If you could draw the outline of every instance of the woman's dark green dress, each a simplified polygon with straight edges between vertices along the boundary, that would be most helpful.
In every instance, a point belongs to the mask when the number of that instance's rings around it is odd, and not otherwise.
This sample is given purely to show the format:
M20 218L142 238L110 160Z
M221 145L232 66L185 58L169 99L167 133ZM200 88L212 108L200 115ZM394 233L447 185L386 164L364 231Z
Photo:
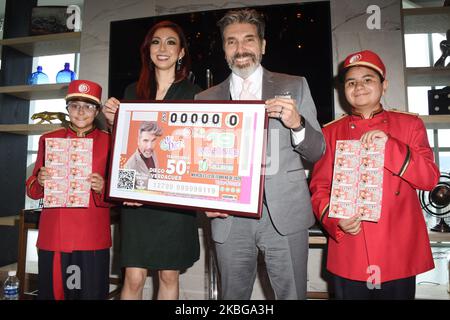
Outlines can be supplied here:
M194 211L153 206L131 207L123 206L121 212L121 267L135 267L164 270L183 270L193 265L199 258L199 242L196 215ZM186 80L172 84L163 100L190 100L202 89ZM136 99L135 85L130 85L125 92L124 99L129 100Z

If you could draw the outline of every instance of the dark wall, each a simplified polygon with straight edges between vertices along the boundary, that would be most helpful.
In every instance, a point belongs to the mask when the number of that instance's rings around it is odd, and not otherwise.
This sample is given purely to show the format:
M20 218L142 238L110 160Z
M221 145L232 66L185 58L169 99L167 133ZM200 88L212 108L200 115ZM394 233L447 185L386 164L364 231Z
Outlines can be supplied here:
M0 166L2 170L0 177L0 216L17 215L24 205L25 197L25 190L27 147L27 136L10 134L0 132ZM32 58L11 48L3 47L2 54L2 66L0 78L0 86L21 85L26 83L27 76L31 72ZM10 38L28 36L29 32L29 26L32 6L36 5L36 1L20 0L7 0L5 9L4 38ZM10 95L0 94L0 124L24 124L28 123L29 113L29 101L23 100Z
M323 124L332 120L334 116L332 80L332 51L330 5L328 1L322 2L263 6L253 7L265 15L266 21L266 53L262 62L263 66L272 71L304 76L307 78L318 112L319 122ZM225 62L219 28L215 25L227 10L218 10L117 21L111 23L110 42L109 86L108 96L122 98L125 87L132 82L137 80L140 68L139 48L147 32L153 24L159 21L168 19L178 23L184 30L189 43L189 48L192 58L192 70L195 76L195 81L201 88L206 88L206 69L210 69L213 74L213 83L217 84L225 79L231 73Z
M0 226L0 266L5 266L17 262L18 244L18 227L16 226L13 227L9 226Z
M0 133L0 166L2 174L0 176L0 216L18 215L24 206L25 196L26 163L27 153L27 136L10 134ZM10 38L28 36L31 13L32 7L36 5L36 0L7 0L5 5L4 38ZM32 58L10 48L2 47L2 68L0 72L0 86L17 85L22 85L26 83L27 75L31 72ZM23 124L28 123L29 111L29 102L6 94L0 94L0 124ZM0 226L0 266L17 262L18 227Z

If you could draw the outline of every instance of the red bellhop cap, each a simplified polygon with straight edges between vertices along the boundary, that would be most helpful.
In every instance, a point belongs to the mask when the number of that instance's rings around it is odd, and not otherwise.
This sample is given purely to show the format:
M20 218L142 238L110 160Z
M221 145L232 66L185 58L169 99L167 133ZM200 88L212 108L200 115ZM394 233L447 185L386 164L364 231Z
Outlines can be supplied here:
M82 100L87 100L101 106L101 101L102 87L98 84L94 82L86 80L73 80L69 85L67 94L65 98L66 102L79 99Z
M363 66L371 68L378 72L384 80L386 73L386 69L384 64L380 57L374 52L367 50L362 51L350 54L345 60L343 66L343 71L345 71L349 68L355 66Z

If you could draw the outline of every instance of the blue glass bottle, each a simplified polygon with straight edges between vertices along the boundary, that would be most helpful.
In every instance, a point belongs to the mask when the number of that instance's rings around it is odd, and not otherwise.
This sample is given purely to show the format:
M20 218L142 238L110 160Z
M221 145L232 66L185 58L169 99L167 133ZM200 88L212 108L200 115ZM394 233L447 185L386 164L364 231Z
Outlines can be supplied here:
M56 83L68 83L72 81L72 80L76 80L76 76L75 72L71 71L70 68L70 63L65 62L64 69L58 72L56 78Z
M37 69L37 71L31 74L28 79L28 83L29 85L42 84L47 84L49 83L49 79L47 75L43 72L42 71L42 66L38 66Z

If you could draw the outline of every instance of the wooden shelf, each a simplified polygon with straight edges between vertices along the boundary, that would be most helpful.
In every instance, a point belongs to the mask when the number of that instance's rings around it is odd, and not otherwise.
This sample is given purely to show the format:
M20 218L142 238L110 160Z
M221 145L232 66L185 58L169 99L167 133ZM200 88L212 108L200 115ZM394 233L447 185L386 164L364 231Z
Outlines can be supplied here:
M59 33L55 34L34 36L26 37L12 38L0 40L0 45L10 47L22 52L30 56L42 56L62 54L73 53L79 52L80 46L81 32L69 32L67 33Z
M421 115L420 117L423 121L427 129L450 129L450 115Z
M326 245L327 243L327 238L324 236L309 236L309 244L312 245Z
M430 241L435 242L449 242L450 244L450 233L445 233L429 231L429 237ZM327 238L324 236L310 236L309 239L309 244L311 244L322 245L327 244Z
M19 220L19 216L17 215L13 216L10 216L0 217L0 226L14 226L18 224Z
M63 125L59 124L10 124L8 125L0 125L0 133L7 133L25 135L40 135L46 132L54 130L59 128Z
M450 7L430 7L428 8L420 8L404 9L402 10L403 16L403 28L404 34L431 33L445 33L450 27Z
M450 83L450 68L421 67L415 68L406 68L406 78L407 86L448 86Z
M439 232L429 231L429 235L430 241L437 242L450 242L450 233Z
M67 92L68 83L64 83L62 84L52 84L30 85L24 85L10 86L0 87L0 93L3 93L15 96L22 99L30 100L55 99L64 98Z

